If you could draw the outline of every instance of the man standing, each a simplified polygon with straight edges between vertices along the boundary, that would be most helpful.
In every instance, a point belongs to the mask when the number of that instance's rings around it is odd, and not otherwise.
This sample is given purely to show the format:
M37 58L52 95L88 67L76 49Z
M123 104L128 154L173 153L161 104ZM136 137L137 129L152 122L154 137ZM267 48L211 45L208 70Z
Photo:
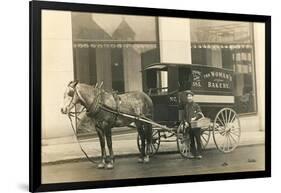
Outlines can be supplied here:
M189 155L189 158L191 159L195 158L200 159L202 158L201 152L202 154L201 137L200 139L201 132L201 128L191 128L191 121L194 121L199 119L202 118L202 113L199 105L193 101L193 99L194 93L190 91L185 91L186 97L186 102L184 105L184 114L183 118L185 122L185 126L188 130L189 128L189 133L191 142L190 146L191 150L191 155ZM196 141L196 145L195 143Z

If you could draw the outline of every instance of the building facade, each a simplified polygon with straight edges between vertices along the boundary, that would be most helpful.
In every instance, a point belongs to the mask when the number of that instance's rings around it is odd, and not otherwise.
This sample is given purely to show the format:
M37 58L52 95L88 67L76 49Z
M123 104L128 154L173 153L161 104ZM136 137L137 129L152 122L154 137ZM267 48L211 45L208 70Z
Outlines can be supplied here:
M265 130L264 121L265 89L265 25L260 23L240 22L163 17L138 16L84 13L61 11L43 11L42 18L42 108L42 138L64 137L69 135L73 135L68 118L60 113L60 106L63 100L63 93L68 82L75 79L85 83L92 84L103 81L105 89L116 91L120 93L135 90L146 91L148 74L141 71L148 65L154 63L174 63L197 64L234 70L234 90L235 110L239 113L242 130L250 131ZM163 87L168 85L167 74L161 72L159 84ZM216 102L217 98L209 97L210 102Z

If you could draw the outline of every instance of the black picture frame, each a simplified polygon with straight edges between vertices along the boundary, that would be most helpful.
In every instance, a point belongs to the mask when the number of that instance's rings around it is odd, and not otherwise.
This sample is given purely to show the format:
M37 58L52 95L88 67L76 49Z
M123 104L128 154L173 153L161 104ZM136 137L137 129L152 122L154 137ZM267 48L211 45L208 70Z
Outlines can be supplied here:
M37 1L31 1L29 3L30 19L30 32L29 36L30 42L30 53L29 57L30 61L30 94L29 105L30 111L29 120L30 126L29 135L30 139L29 150L30 159L29 164L29 192L46 191L75 190L79 189L102 188L117 187L160 184L175 183L207 181L237 179L271 177L271 17L263 15L256 15L210 12L192 11L148 8L100 5L88 4L72 3ZM265 91L266 95L265 110L266 129L265 136L265 171L242 172L230 173L208 174L184 176L178 176L160 177L136 179L128 179L104 181L45 184L41 184L41 106L41 57L41 10L61 10L87 12L126 14L153 16L160 16L186 18L216 19L221 20L230 20L241 21L260 22L265 23L265 51L266 49L265 58L266 69L265 72Z

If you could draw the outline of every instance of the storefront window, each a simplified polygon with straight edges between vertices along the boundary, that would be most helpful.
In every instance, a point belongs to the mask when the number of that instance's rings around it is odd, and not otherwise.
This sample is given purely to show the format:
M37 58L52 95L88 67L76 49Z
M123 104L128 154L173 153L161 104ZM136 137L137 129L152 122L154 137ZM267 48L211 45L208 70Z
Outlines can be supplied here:
M198 64L233 70L234 76L234 87L233 94L235 97L235 103L234 107L239 114L256 112L256 94L255 87L254 64L254 52L252 23L248 22L239 22L227 21L211 20L191 19L190 25L192 64Z
M72 29L73 45L74 67L74 77L81 82L93 85L97 83L103 82L103 88L108 91L113 91L119 93L138 90L141 91L146 90L146 84L142 84L146 81L147 74L143 74L143 68L152 63L159 62L160 59L156 17L138 16L110 14L83 13L77 12L72 12ZM78 127L77 132L79 136L89 135L89 121L85 115Z
M157 28L157 21L155 17L109 14L84 13L72 12L72 24L74 56L75 74L76 79L89 84L104 81L104 89L117 91L119 93L136 90L144 91L143 82L146 76L142 74L142 69L147 65L155 62L159 62L159 52Z

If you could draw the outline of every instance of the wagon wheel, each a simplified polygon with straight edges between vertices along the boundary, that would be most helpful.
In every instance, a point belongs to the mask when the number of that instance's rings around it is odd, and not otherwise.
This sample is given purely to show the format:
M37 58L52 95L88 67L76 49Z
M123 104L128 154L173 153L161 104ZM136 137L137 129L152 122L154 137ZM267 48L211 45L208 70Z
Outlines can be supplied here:
M222 108L217 114L214 120L213 127L213 138L216 146L219 151L226 153L233 151L238 145L240 140L241 131L240 122L239 118L237 114L233 109L229 108Z
M202 128L201 131L201 143L202 149L206 149L207 144L208 145L210 138L211 134L211 130L209 126L208 128Z
M177 130L177 146L178 150L180 153L182 157L187 158L188 158L190 151L190 140L188 130L188 128L185 128L183 122L179 125L179 126Z
M148 155L152 156L157 153L160 146L160 131L156 130L153 129L152 134L152 142L150 147L147 147L147 143L145 140L146 153L148 153ZM141 153L141 139L139 133L137 136L137 143L138 149Z

